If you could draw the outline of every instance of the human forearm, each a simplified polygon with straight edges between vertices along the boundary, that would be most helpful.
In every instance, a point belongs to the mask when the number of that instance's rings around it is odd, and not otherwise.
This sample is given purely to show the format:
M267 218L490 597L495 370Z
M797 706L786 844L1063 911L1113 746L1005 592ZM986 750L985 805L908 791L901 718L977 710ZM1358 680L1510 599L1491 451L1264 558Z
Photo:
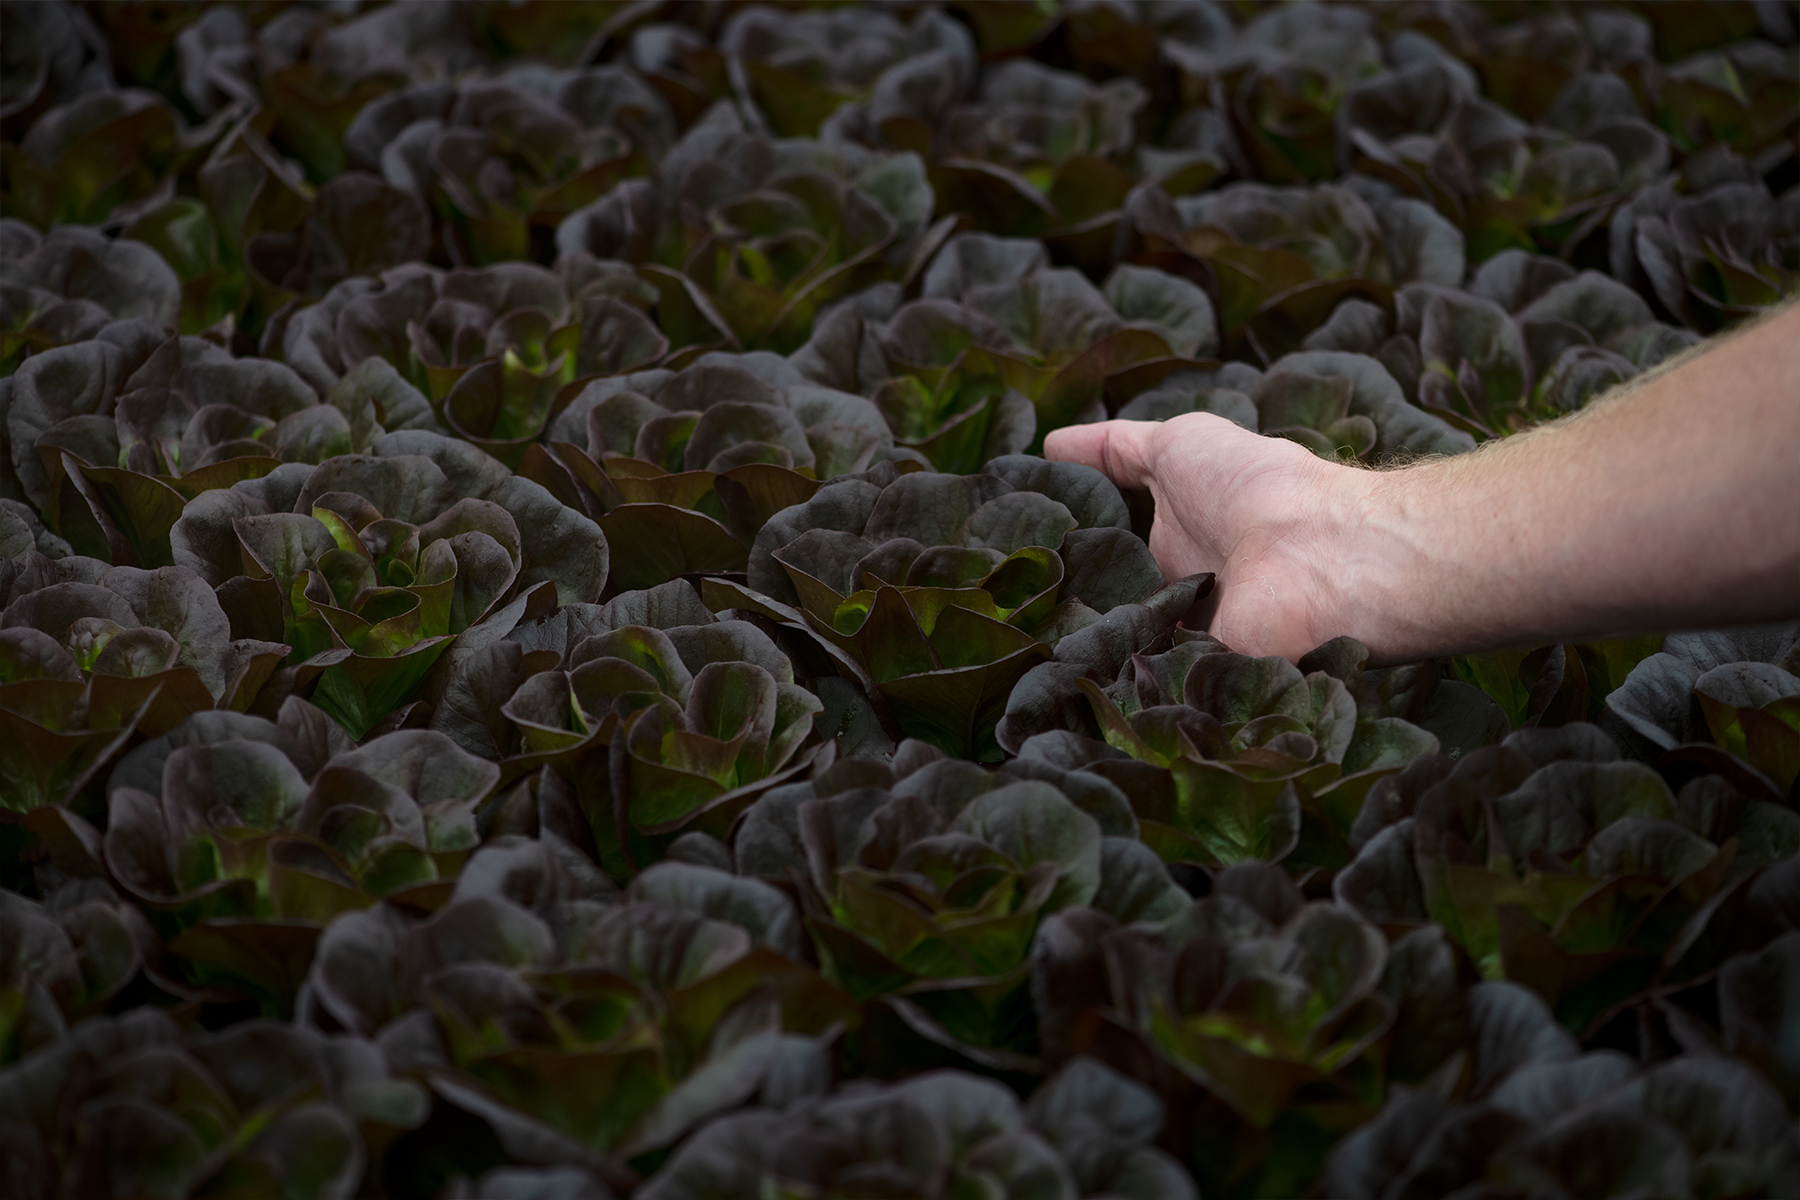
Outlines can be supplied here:
M1593 405L1577 416L1459 456L1397 470L1369 471L1323 461L1295 443L1257 435L1209 413L1186 414L1162 423L1114 421L1057 430L1045 440L1048 457L1096 466L1124 486L1150 489L1158 510L1150 544L1166 576L1215 572L1209 631L1243 653L1297 658L1332 637L1350 635L1366 643L1380 663L1576 637L1777 619L1800 612L1800 309L1792 309Z
M1800 309L1790 308L1758 326L1570 419L1460 457L1394 471L1335 475L1343 524L1329 539L1343 548L1325 623L1360 637L1383 662L1576 636L1776 619L1794 613L1800 592Z

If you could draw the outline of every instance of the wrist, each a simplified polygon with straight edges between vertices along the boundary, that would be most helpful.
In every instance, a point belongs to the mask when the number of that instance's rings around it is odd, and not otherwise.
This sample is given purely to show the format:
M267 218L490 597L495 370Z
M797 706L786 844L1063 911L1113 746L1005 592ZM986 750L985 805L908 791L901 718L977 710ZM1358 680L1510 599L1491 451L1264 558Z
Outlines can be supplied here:
M1249 543L1260 548L1245 557L1223 582L1236 585L1242 594L1236 632L1257 648L1248 652L1279 654L1293 661L1335 637L1350 636L1367 642L1382 603L1371 602L1370 591L1387 574L1374 563L1380 540L1371 536L1370 518L1377 504L1381 473L1318 459L1307 452L1307 461L1294 480L1293 501L1278 517L1262 516ZM1265 625L1256 622L1265 612L1272 618Z
M1372 665L1408 661L1419 656L1419 646L1429 640L1429 632L1421 628L1417 600L1430 562L1417 541L1411 496L1417 468L1374 470L1343 468L1335 471L1324 501L1326 534L1321 542L1320 574L1325 601L1321 624L1324 638L1343 636L1355 637L1370 649Z

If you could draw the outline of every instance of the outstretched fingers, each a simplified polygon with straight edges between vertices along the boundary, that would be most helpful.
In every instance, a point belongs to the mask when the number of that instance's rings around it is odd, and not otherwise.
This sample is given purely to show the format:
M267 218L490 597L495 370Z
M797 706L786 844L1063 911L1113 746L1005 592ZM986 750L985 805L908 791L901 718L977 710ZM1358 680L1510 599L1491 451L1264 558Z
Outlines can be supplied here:
M1051 460L1077 463L1105 472L1118 486L1129 488L1148 487L1153 475L1153 438L1162 425L1158 422L1112 420L1093 424L1071 426L1053 431L1045 438L1044 455Z

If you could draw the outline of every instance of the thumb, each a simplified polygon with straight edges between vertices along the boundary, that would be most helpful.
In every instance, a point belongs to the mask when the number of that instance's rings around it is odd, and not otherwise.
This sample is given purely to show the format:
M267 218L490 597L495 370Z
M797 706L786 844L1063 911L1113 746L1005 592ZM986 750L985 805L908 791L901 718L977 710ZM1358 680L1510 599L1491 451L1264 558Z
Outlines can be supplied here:
M1105 473L1120 487L1139 488L1148 486L1152 477L1152 439L1161 422L1111 420L1097 423L1071 426L1052 431L1045 437L1044 456L1049 460L1075 463L1092 467Z

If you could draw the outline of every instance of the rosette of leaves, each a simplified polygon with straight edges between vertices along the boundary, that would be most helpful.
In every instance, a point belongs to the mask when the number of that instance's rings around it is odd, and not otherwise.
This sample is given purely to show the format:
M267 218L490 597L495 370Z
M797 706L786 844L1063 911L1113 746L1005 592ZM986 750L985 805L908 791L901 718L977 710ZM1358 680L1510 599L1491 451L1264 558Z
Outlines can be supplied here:
M1518 981L1541 994L1566 1026L1585 1034L1654 987L1672 987L1706 973L1734 948L1728 900L1752 873L1800 851L1800 821L1789 807L1744 795L1724 776L1700 776L1674 792L1653 769L1619 757L1617 747L1596 727L1578 722L1558 729L1518 730L1499 746L1467 753L1454 764L1431 758L1370 793L1351 831L1358 857L1333 881L1338 900L1386 924L1437 921L1486 978Z
M0 417L4 417L7 462L0 467L0 490L29 502L53 529L61 526L61 512L65 507L78 514L85 506L62 464L62 441L109 466L117 466L118 448L113 412L120 389L168 339L168 331L137 319L108 322L89 340L41 351L28 358L0 389ZM109 551L101 531L84 529L93 535L82 548L103 555ZM41 453L37 445L53 428L57 431Z
M952 226L947 219L928 229L934 201L918 155L874 152L853 143L774 139L747 129L731 107L719 103L667 153L652 180L626 183L564 222L557 231L559 262L582 254L637 263L659 290L658 320L675 345L791 351L806 340L816 311L828 303L880 281L912 278Z
M880 1041L889 1037L930 1057L1024 1071L1037 1047L1024 986L1032 935L1045 916L1075 904L1095 904L1124 921L1162 918L1185 902L1185 895L1137 838L1138 827L1122 792L1093 775L1026 763L991 772L917 741L905 741L888 766L850 758L804 782L772 790L749 809L727 847L712 850L743 874L800 883L806 917L827 976L859 999L878 998L890 1021L865 1030L864 1052L881 1062L904 1063L914 1052Z
M0 1070L4 1086L0 1109L8 1122L8 1178L27 1195L49 1195L72 1183L100 1194L185 1196L235 1189L317 1200L354 1193L381 1146L425 1120L430 1098L417 1083L393 1077L376 1044L358 1037L328 1037L296 1025L256 1019L213 1033L183 1033L163 1011L145 1008L85 1022L63 1038Z
M1077 270L1050 267L1041 242L969 234L948 241L925 274L920 299L894 308L875 297L836 309L818 324L811 342L792 357L812 377L873 395L901 443L925 456L942 470L973 474L986 460L1036 444L1050 430L1102 412L1101 398L1112 377L1137 366L1174 358L1160 373L1216 351L1217 329L1211 302L1202 289L1183 278L1131 264L1115 266L1098 290Z
M1156 90L1166 72L1171 55L1162 49L1166 40L1187 43L1189 47L1216 48L1228 42L1235 33L1231 15L1221 6L1214 4L1176 6L1138 3L1107 6L1073 6L1040 16L1044 23L1036 33L1043 47L1040 56L1056 59L1071 57L1079 71L1099 79L1115 73L1130 75ZM1012 14L1007 22L1022 30L1030 24L1025 14ZM996 18L976 16L968 10L979 28ZM984 37L984 49L997 49L997 43Z
M260 337L270 317L311 282L323 287L334 277L334 261L358 250L354 233L342 220L343 210L350 207L354 222L373 228L367 213L344 203L346 188L333 188L322 204L298 164L280 155L252 122L237 121L194 171L192 186L142 208L125 226L124 233L153 247L180 280L179 332L204 335L225 345L233 342L240 330L248 338ZM296 256L305 225L316 216L325 228L311 236L315 252L310 261ZM236 10L219 9L215 15L236 17ZM217 23L203 18L199 26Z
M542 352L550 332L564 323L569 301L560 278L530 263L509 263L491 267L444 272L422 264L409 264L376 277L344 280L315 303L299 307L279 327L279 344L266 347L323 391L352 368L371 356L385 360L416 387L439 403L473 366L510 349Z
M1210 368L1201 366L1183 367L1163 375L1160 371L1138 379L1127 375L1109 390L1109 398L1119 404L1115 415L1120 419L1161 421L1192 412L1211 412L1254 432L1260 429L1260 413L1250 398L1264 380L1264 372L1245 362L1229 361ZM1117 386L1129 380L1129 386Z
M1453 1190L1516 1194L1523 1185L1568 1190L1585 1187L1616 1194L1631 1187L1677 1195L1774 1194L1791 1185L1800 1169L1800 1149L1777 1092L1746 1064L1719 1055L1683 1054L1643 1067L1614 1050L1580 1051L1544 1014L1531 1024L1508 1027L1526 1053L1467 1095L1450 1100L1431 1087L1396 1089L1377 1118L1344 1139L1331 1153L1320 1183L1332 1195L1363 1198Z
M760 664L737 659L709 663L699 669L679 699L660 695L622 721L612 740L611 777L615 811L633 828L653 837L687 828L718 834L761 791L804 769L816 755L803 750L822 705L816 696ZM604 644L589 648L591 653L613 648Z
M1147 189L1134 194L1131 211L1142 246L1140 261L1180 270L1183 263L1214 280L1219 307L1218 321L1227 352L1240 345L1270 360L1291 351L1344 300L1354 295L1388 307L1394 287L1420 280L1456 287L1465 269L1462 232L1424 202L1397 195L1366 200L1348 187L1328 183L1309 188L1238 182L1214 191L1168 200L1159 190Z
M367 451L383 429L435 428L435 420L424 398L379 362L330 389L326 404L294 371L260 357L239 359L204 338L166 338L139 322L116 322L95 339L36 355L16 376L6 417L20 489L38 504L46 522L79 551L125 565L160 567L174 562L169 533L187 501L207 491L266 475L283 462L315 462L334 454Z
M419 215L401 195L387 194L371 176L361 174L314 189L300 164L282 155L254 122L237 121L194 172L192 188L138 214L124 232L149 244L168 261L182 282L181 331L230 343L240 329L248 338L262 338L270 319L298 294L316 296L343 277L346 270L373 271L426 251L413 219ZM218 25L218 18L242 20L235 9L208 13L183 35ZM246 86L217 71L209 77L233 88ZM252 91L248 106L261 104Z
M1425 411L1410 401L1392 370L1404 370L1417 359L1409 341L1380 336L1389 326L1379 307L1353 298L1340 305L1331 322L1310 334L1303 350L1276 360L1266 374L1239 362L1212 371L1182 370L1166 376L1153 387L1134 396L1118 410L1122 418L1164 420L1189 412L1212 412L1246 428L1293 439L1328 457L1351 453L1368 461L1387 455L1462 453L1476 444L1461 414Z
M1467 159L1457 142L1438 134L1460 105L1480 100L1481 81L1473 69L1431 37L1416 30L1405 30L1389 39L1385 67L1354 81L1342 103L1343 137L1349 163L1356 172L1389 184L1401 194L1430 203L1460 228L1466 215L1470 173Z
M1406 291L1396 305L1398 336L1414 338L1420 363L1415 386L1417 403L1428 412L1477 437L1488 438L1507 434L1532 422L1529 407L1535 378L1532 360L1521 327L1499 304L1484 297L1447 289L1414 288ZM1405 345L1383 347L1395 355L1400 369L1410 365Z
M522 475L542 483L567 504L593 515L619 553L618 570L609 577L608 596L702 575L741 573L756 532L775 512L810 497L820 486L810 470L751 461L724 471L665 471L645 461L625 456L603 457L599 463L570 443L551 442L549 448L529 447L519 469Z
M1614 385L1631 378L1695 340L1691 334L1656 321L1650 308L1631 288L1593 270L1577 274L1561 261L1514 250L1496 255L1477 272L1468 291L1423 284L1410 285L1396 294L1394 318L1349 300L1307 339L1307 346L1375 354L1419 408L1447 424L1481 440L1504 435L1579 408Z
M471 445L418 430L378 436L369 455L339 455L316 466L286 464L264 477L203 494L186 506L169 534L177 559L230 597L238 624L278 633L292 649L284 686L311 688L311 697L360 740L387 716L415 702L413 692L452 642L504 610L512 622L511 605L544 586L539 603L597 599L607 577L606 541L595 524ZM424 719L425 711L408 708L394 720Z
M1594 68L1619 68L1649 55L1652 31L1643 17L1624 13L1596 20L1571 13L1544 13L1493 25L1481 20L1463 20L1452 43L1481 77L1486 90L1496 104L1527 121L1550 124L1557 109L1565 106L1571 89L1593 81L1599 73ZM1627 80L1628 72L1617 77L1619 82ZM1640 88L1648 81L1635 79Z
M621 881L662 858L675 838L696 832L722 838L740 813L765 791L798 775L829 751L814 736L822 701L796 682L791 661L768 635L744 619L716 620L688 583L677 580L651 590L626 593L604 606L574 605L518 628L491 655L498 662L474 662L465 685L454 684L441 724L478 744L491 727L499 730L496 749L522 755L507 763L512 772L547 762L565 778L588 822L599 861ZM466 710L480 705L484 717L478 725Z
M876 289L836 306L816 323L811 339L789 358L799 370L821 385L871 395L897 444L907 453L919 455L938 470L971 475L992 458L1025 451L1037 437L1037 413L1030 399L992 371L979 343L1007 344L1000 331L947 303L916 302L894 309L898 297ZM979 365L965 376L965 350L974 345ZM907 354L944 361L909 365L902 356ZM899 336L891 344L882 336L891 331Z
M443 273L417 265L335 289L322 302L296 312L283 331L283 356L319 388L371 358L381 358L427 395L449 430L513 466L589 379L648 367L662 358L669 344L639 308L608 294L593 291L571 305L560 278L528 262L503 264Z
M1687 179L1648 186L1615 212L1611 225L1610 263L1614 276L1637 287L1666 313L1702 332L1711 332L1780 301L1800 286L1800 191L1790 187L1778 199L1738 161L1717 171L1726 179L1701 189ZM1691 191L1679 191L1675 182L1686 183Z
M0 894L0 996L5 999L7 1017L0 1023L0 1062L10 1063L67 1036L69 1027L103 1012L110 1001L137 980L140 971L160 956L160 940L140 912L100 879L65 879L46 893L41 903L9 890Z
M1352 380L1341 376L1314 375L1276 370L1262 376L1248 395L1228 389L1202 387L1191 391L1167 381L1157 389L1134 398L1119 414L1126 419L1163 419L1186 412L1205 411L1225 416L1248 428L1296 441L1326 459L1368 459L1376 446L1377 428L1369 416L1349 413L1354 387Z
M605 463L621 455L668 474L706 470L719 475L746 464L765 464L807 472L820 481L855 473L895 456L892 436L876 406L864 398L816 384L793 365L775 355L760 352L742 355L707 354L678 372L646 371L589 386L559 419L551 434L574 439L585 421L588 456Z
M180 309L180 283L166 262L149 247L133 239L110 239L88 228L56 227L46 237L24 222L7 217L0 232L0 368L12 373L27 354L92 338L115 319L139 319L158 330L175 325Z
M382 173L389 183L433 204L442 222L442 239L456 262L479 265L534 257L548 248L553 228L574 211L594 202L624 177L646 173L675 139L675 122L663 97L630 70L610 66L561 73L521 67L454 86L434 81L387 94L366 106L344 132L345 155L350 167Z
M176 196L136 217L124 230L130 237L144 241L161 255L180 280L180 319L168 323L184 334L207 336L222 345L229 344L240 324L259 329L264 315L257 289L248 282L241 259L241 243L221 235L211 211L203 201L189 196Z
M1181 1167L1150 1143L1162 1128L1162 1106L1149 1090L1090 1058L1073 1062L1041 1087L1022 1110L1014 1093L992 1080L956 1070L933 1071L899 1083L847 1088L787 1113L767 1107L723 1117L698 1130L638 1192L648 1200L695 1200L723 1186L736 1194L855 1195L873 1184L932 1200L968 1193L1014 1198L1037 1196L1062 1200L1127 1192L1151 1200L1189 1200L1199 1194Z
M8 144L0 156L0 188L8 213L43 229L62 224L95 225L127 219L141 209L159 203L173 187L175 175L224 131L224 121L216 119L193 129L163 97L150 90L105 88L76 97L39 115L17 145Z
M205 339L183 338L166 342L124 383L114 414L120 442L119 460L139 474L174 477L180 490L190 495L207 489L205 477L189 478L207 467L237 459L259 459L257 470L271 470L277 462L316 463L343 453L367 453L376 435L410 429L435 430L438 424L424 396L397 377L384 360L371 361L347 373L320 397L291 367L262 358L234 358ZM210 486L226 486L251 473L239 469Z
M1559 59L1569 37L1583 39L1572 18L1547 17L1548 32L1522 21L1500 32L1506 49L1481 61L1492 93L1496 70L1506 75L1505 89L1481 99L1473 71L1416 34L1405 35L1404 62L1357 85L1346 106L1352 165L1407 195L1430 203L1468 233L1470 258L1480 261L1508 246L1572 254L1605 224L1615 204L1668 169L1669 139L1645 119L1640 92L1614 71L1580 71L1585 51L1576 46L1576 69L1565 72ZM1506 87L1543 92L1523 106L1504 93Z
M965 26L937 11L923 11L907 23L883 11L779 11L758 6L733 14L719 34L718 46L725 59L734 92L780 137L833 139L832 132L865 134L858 139L927 153L933 128L946 105L958 99L977 70L973 41Z
M1138 170L1145 184L1154 186L1171 196L1192 194L1203 190L1231 172L1234 164L1241 162L1241 155L1226 119L1209 106L1190 107L1182 112L1155 142L1140 144L1136 156Z
M980 231L1009 236L1051 235L1082 257L1082 249L1104 262L1122 202L1136 180L1119 161L1128 158L1136 136L1135 118L1149 98L1144 86L1128 76L1097 84L1079 74L1054 69L1027 58L1010 58L985 73L975 102L953 106L944 113L937 134L932 179L940 210L969 212Z
M30 554L0 565L0 598L8 601L0 616L0 718L7 730L0 753L0 778L6 809L23 814L44 805L65 804L87 809L86 785L139 731L155 737L178 725L193 711L247 708L288 650L280 643L234 636L230 621L211 588L189 569L173 566L144 571L75 556L53 561Z
M582 390L551 424L544 448L527 448L519 469L595 519L618 550L613 592L651 587L682 575L742 572L750 544L775 512L811 498L823 479L871 470L892 473L897 461L920 466L914 453L898 446L874 403L815 383L776 355L755 352L745 355L707 354L679 372L650 370L598 381Z
M234 104L253 105L260 101L252 25L238 9L220 8L197 14L197 18L173 31L174 71L182 98L197 112L209 116ZM144 39L149 45L139 42L139 50L164 55L168 48L155 46L153 39Z
M474 34L491 62L506 62L525 57L557 66L586 63L607 39L634 27L643 14L618 19L619 7L603 5L592 10L571 10L551 0L526 0L499 10L482 10L474 15Z
M177 92L172 41L177 33L198 15L197 10L169 14L136 12L94 14L100 33L116 55L114 69L118 82L153 88L174 99Z
M1554 284L1514 313L1538 375L1531 394L1537 411L1544 419L1577 409L1609 388L1636 375L1698 340L1692 332L1656 322L1650 309L1626 285L1596 271L1583 271L1576 277Z
M204 193L222 240L242 239L241 258L258 305L263 345L280 346L285 321L275 317L292 300L315 301L359 276L376 275L417 262L430 252L432 231L429 211L417 197L369 172L347 170L315 189L265 143L258 154L233 155L223 161L232 165L209 175Z
M1450 133L1467 151L1473 184L1466 226L1472 259L1479 261L1509 246L1572 255L1610 220L1613 207L1665 171L1670 153L1665 139L1641 119L1628 87L1612 79L1613 112L1599 111L1584 128L1584 136L1520 125L1501 111L1478 103L1464 107L1466 131L1453 122Z
M1606 699L1605 726L1640 757L1664 756L1691 761L1727 774L1752 795L1792 803L1800 773L1800 629L1790 625L1667 636L1660 652L1644 658Z
M716 100L732 96L734 89L726 59L707 35L690 24L651 21L634 27L621 57L667 100L681 128L692 126Z
M515 1156L532 1144L626 1186L633 1178L624 1161L667 1148L707 1117L765 1095L778 1104L804 1098L829 1071L828 1027L855 1014L850 1001L799 961L802 931L791 901L771 885L684 863L661 863L619 896L595 888L603 878L595 869L546 854L541 842L504 837L482 848L465 868L452 901L421 922L391 905L339 917L325 934L312 965L309 987L325 1017L352 1030L382 1030L443 1102L481 1119Z
M181 965L177 977L191 987L224 987L248 994L267 1012L290 1015L320 932L338 913L367 907L385 897L426 908L443 902L462 863L479 842L475 810L500 778L497 766L468 754L434 730L405 730L373 739L359 750L324 713L290 696L276 722L241 714L206 714L142 745L120 761L109 782L109 816L102 850L108 871L148 914Z
M1001 752L991 733L1015 681L1048 656L1058 639L1097 622L1117 608L1149 603L1191 604L1194 588L1180 583L1165 590L1153 557L1129 528L1130 516L1115 486L1090 468L1011 455L990 462L981 476L958 477L924 472L906 475L882 488L858 479L826 486L804 505L779 513L758 535L748 562L748 588L710 579L704 587L708 602L750 608L810 636L848 674L889 710L896 733L923 739L955 754L997 761Z
M1659 81L1659 117L1670 138L1684 151L1702 150L1708 143L1725 145L1748 157L1779 143L1791 126L1800 100L1800 71L1792 62L1792 22L1788 23L1787 47L1762 38L1753 38L1686 57L1666 67Z
M1170 1114L1165 1144L1178 1147L1203 1188L1223 1194L1289 1194L1311 1180L1333 1142L1374 1113L1384 1084L1384 1051L1406 1034L1410 956L1390 947L1378 927L1339 905L1307 901L1280 868L1246 863L1219 875L1210 894L1161 919L1127 926L1093 909L1071 908L1045 921L1033 952L1033 987L1046 1043L1059 1059L1073 1052L1092 1054L1155 1088ZM1459 1000L1452 964L1451 979L1420 990L1441 1005Z
M1659 55L1666 59L1677 58L1702 50L1732 43L1757 34L1778 42L1792 40L1794 33L1792 26L1778 18L1765 19L1760 12L1752 10L1735 10L1717 13L1699 12L1663 12L1652 9L1643 14Z
M1166 1125L1166 1113L1156 1094L1091 1056L1079 1056L1064 1064L1030 1096L1026 1114L1030 1125L1058 1148L1069 1162L1079 1195L1104 1195L1129 1189L1159 1200L1187 1200L1199 1193L1176 1159L1151 1144Z
M465 749L489 759L510 760L522 753L540 754L581 743L584 749L597 729L590 727L574 738L553 735L548 743L541 743L527 708L518 709L518 720L503 710L522 684L540 672L571 670L571 652L588 638L632 624L665 631L676 626L711 624L716 620L687 582L678 580L653 589L626 593L603 605L585 602L519 609L518 619L495 631L495 637L455 658L443 689L443 701L431 714L432 727L448 734ZM564 770L572 782L596 782L593 771ZM567 727L570 714L558 708L551 727ZM593 743L604 756L609 737ZM520 730L529 727L533 737L523 739ZM550 694L559 701L566 685ZM604 770L597 781L604 795ZM509 781L520 772L508 770ZM616 722L606 722L609 733Z
M1190 106L1219 96L1238 143L1259 176L1283 184L1321 181L1338 175L1338 133L1346 92L1359 78L1376 73L1382 66L1382 52L1370 14L1330 5L1311 4L1261 13L1229 38L1212 31L1205 43L1174 36L1163 41L1163 51L1179 71L1182 97Z
M249 55L254 65L254 87L260 92L268 138L279 152L298 161L314 184L336 179L350 166L345 136L355 117L372 101L409 83L454 78L475 72L486 65L473 37L473 14L424 6L347 15L302 9L278 13L248 34ZM225 67L236 35L221 32L218 56L205 56ZM245 78L250 72L232 64L223 72Z
M1761 949L1729 959L1719 971L1718 991L1720 1043L1733 1055L1754 1065L1781 1093L1790 1106L1800 1094L1800 1058L1782 1039L1797 1003L1794 967L1800 960L1800 932L1790 928ZM1781 891L1791 889L1795 874L1791 862L1784 869L1786 889L1769 888L1770 908L1779 908ZM1773 881L1777 872L1770 872L1766 879Z
M1481 690L1497 704L1511 728L1560 726L1573 720L1606 721L1606 697L1620 686L1638 664L1662 648L1662 635L1605 639L1458 656L1449 661L1454 677ZM1620 726L1611 731L1620 738Z
M12 140L47 110L89 93L112 87L110 48L88 15L78 7L58 1L39 5L20 5L8 10L8 43L4 86L0 86L0 119L4 119L7 139Z
M1065 634L1057 641L1051 661L1035 665L1013 688L1006 699L1005 714L996 727L995 738L1008 755L1022 755L1027 741L1038 734L1074 731L1095 741L1100 735L1089 704L1077 680L1087 679L1105 686L1114 683L1135 654L1160 653L1194 636L1178 627L1196 603L1212 590L1212 576L1203 574L1172 582L1140 604L1120 604L1099 621Z
M1429 722L1438 681L1428 668L1365 672L1366 649L1348 638L1325 644L1296 667L1282 659L1239 656L1205 635L1176 631L1177 644L1159 654L1132 654L1110 687L1080 676L1073 681L1093 713L1078 729L1095 729L1113 754L1076 733L1023 744L1021 754L1069 764L1084 757L1096 759L1085 767L1125 787L1143 824L1143 839L1167 861L1193 862L1215 868L1246 860L1280 861L1299 849L1303 861L1340 864L1348 860L1347 838L1355 811L1372 785L1440 747L1436 736L1405 718Z

